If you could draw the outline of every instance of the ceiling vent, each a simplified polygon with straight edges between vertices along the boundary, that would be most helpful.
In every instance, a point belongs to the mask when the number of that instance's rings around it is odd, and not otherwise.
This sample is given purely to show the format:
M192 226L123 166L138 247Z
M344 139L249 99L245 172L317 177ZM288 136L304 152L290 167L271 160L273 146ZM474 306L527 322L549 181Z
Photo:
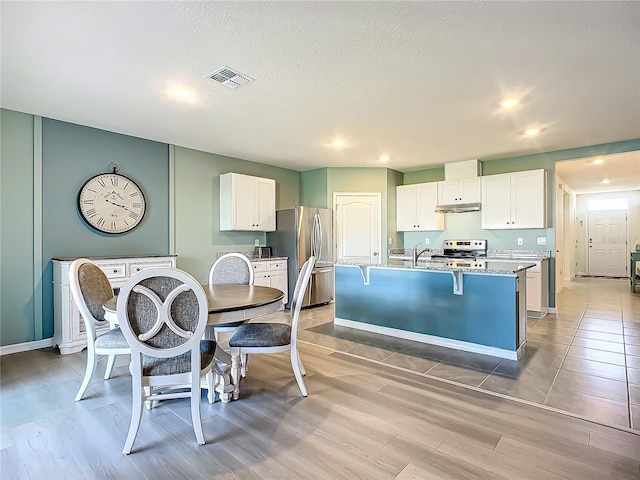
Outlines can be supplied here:
M253 81L254 79L245 75L226 66L220 68L207 76L213 80L231 89L236 89Z

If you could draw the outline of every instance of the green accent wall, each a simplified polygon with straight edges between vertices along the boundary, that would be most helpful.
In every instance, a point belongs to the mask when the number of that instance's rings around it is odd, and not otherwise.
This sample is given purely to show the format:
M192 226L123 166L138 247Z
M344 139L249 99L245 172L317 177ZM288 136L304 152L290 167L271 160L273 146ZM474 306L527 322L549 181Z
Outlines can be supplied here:
M321 168L318 169L307 171L301 173L301 205L319 208L332 208L332 205L327 203L327 186L328 168Z
M35 287L33 267L34 243L34 194L33 190L34 178L34 116L3 109L0 112L0 282L0 344L4 346L33 340L40 337L40 332L36 332L34 323Z
M43 118L42 127L42 199L43 203L42 214L43 310L42 329L43 339L53 336L53 271L51 258L60 257L149 254L167 254L169 233L168 208L169 189L168 144L161 143L69 123ZM97 232L86 225L77 212L77 196L81 187L87 179L97 174L109 171L108 167L111 161L118 161L122 167L120 173L133 179L143 189L148 207L144 219L136 229L125 234L111 235Z
M175 146L175 169L174 173L175 185L175 252L178 256L177 262L178 267L187 271L203 283L207 282L209 270L218 253L232 251L253 251L255 238L259 240L261 245L265 245L266 234L262 232L238 232L220 231L219 199L220 195L220 175L231 172L276 179L276 209L289 208L300 204L300 172L214 154L198 151Z

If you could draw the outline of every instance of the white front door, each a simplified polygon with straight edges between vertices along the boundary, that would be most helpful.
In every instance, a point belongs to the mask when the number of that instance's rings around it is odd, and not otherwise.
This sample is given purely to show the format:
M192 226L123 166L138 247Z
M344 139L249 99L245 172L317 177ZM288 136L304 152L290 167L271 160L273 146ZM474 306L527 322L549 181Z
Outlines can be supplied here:
M627 210L607 210L605 211L590 211L588 215L588 274L593 275L598 275L622 277L627 276Z
M334 193L334 210L336 214L336 254L337 260L348 262L381 264L381 197L379 193Z

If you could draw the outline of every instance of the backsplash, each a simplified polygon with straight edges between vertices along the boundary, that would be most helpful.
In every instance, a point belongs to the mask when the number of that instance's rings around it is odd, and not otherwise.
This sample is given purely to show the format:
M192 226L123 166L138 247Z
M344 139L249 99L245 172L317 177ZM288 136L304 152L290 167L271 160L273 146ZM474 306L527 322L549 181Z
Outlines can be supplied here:
M532 259L530 258L539 259L549 258L551 255L551 251L543 250L509 250L504 249L500 250L487 250L487 258L492 259L518 259L523 258ZM411 257L412 253L412 249L400 248L393 248L388 250L388 256L404 256ZM435 248L431 250L432 254L439 255L444 254L442 249Z

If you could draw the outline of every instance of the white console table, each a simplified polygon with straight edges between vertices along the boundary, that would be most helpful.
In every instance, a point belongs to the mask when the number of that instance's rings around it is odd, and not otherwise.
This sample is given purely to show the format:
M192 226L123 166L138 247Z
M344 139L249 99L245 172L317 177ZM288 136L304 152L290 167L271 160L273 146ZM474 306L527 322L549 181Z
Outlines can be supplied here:
M69 286L68 274L70 265L77 257L66 257L64 258L53 258L54 308L54 332L53 341L59 348L61 354L68 354L78 352L85 348L87 344L84 323L73 300ZM138 255L136 256L106 257L87 257L100 266L109 279L113 288L118 289L135 273L150 267L176 267L176 255ZM97 327L98 335L109 329L109 323L105 321L105 325Z

